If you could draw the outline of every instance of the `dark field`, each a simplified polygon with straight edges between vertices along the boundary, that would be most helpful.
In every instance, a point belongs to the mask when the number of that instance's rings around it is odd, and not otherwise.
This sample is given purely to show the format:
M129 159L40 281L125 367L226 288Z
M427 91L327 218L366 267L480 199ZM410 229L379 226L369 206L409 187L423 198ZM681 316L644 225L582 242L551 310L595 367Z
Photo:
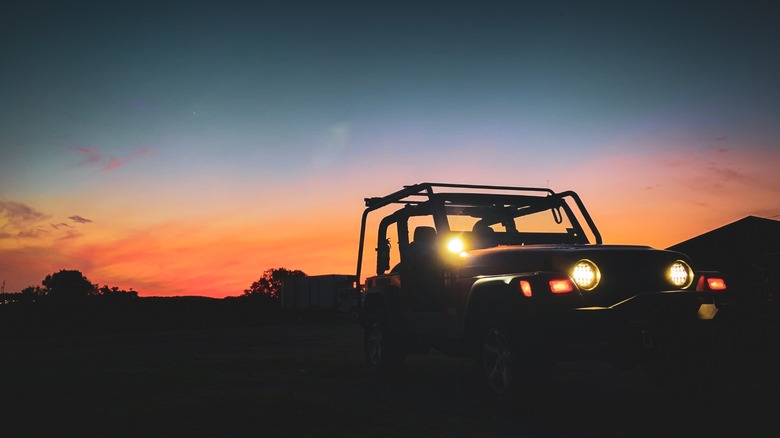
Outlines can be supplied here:
M0 341L2 420L0 436L479 436L780 436L778 389L778 354L775 341L762 359L733 359L730 373L707 395L672 396L651 388L642 371L619 371L599 362L575 362L558 366L550 391L532 408L498 409L480 394L469 362L435 354L410 357L404 376L392 382L377 382L367 378L362 359L362 333L357 325L339 322L312 325L285 323L266 327L208 329Z

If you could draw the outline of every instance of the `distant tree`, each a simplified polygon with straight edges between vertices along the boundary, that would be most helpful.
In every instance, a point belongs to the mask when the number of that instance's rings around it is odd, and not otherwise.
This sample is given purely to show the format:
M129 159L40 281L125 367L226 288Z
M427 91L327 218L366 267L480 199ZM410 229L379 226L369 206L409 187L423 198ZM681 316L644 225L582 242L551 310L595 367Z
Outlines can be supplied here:
M97 289L97 294L106 299L111 300L125 300L138 298L138 292L131 288L129 291L120 289L115 286L110 288L108 285L104 285Z
M46 295L55 300L72 302L80 300L97 293L97 289L79 270L61 270L58 272L47 276L42 282Z
M21 294L26 295L36 296L40 296L45 294L45 292L41 287L36 285L34 286L31 285L26 287L20 291Z
M18 302L23 303L32 303L40 301L41 297L45 296L45 290L38 286L27 286L19 292L19 297Z
M249 289L244 290L244 296L257 297L266 300L273 304L278 305L280 300L280 296L283 282L287 278L307 276L304 272L299 270L289 270L281 267L277 268L267 269L257 281L253 282Z
M128 290L130 291L121 289L115 286L110 288L107 284L97 289L97 293L100 295L109 296L117 295L122 296L126 295L129 296L138 297L138 292L132 289Z

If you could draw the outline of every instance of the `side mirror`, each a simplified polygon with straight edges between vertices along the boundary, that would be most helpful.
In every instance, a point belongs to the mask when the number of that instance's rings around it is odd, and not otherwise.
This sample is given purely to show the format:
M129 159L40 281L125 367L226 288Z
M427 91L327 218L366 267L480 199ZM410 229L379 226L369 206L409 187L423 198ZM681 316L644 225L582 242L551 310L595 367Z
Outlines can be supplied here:
M386 271L390 269L390 239L386 239L376 248L377 254L377 275L382 275Z

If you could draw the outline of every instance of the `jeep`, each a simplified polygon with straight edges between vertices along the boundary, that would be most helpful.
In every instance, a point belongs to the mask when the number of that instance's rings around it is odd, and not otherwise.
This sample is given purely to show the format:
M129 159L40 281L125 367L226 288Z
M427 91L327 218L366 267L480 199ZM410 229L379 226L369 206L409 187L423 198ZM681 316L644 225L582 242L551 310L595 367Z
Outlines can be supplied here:
M378 210L387 211L378 223L375 273L365 278L363 317L365 359L369 373L382 376L400 372L407 354L436 349L448 354L474 359L485 388L498 399L513 397L548 377L556 361L599 358L625 369L642 364L657 381L669 381L674 375L685 376L686 366L707 346L702 333L730 301L724 279L716 272L696 272L690 259L682 253L643 246L603 245L601 234L579 196L573 190L558 193L546 188L430 183L411 185L387 196L364 199L366 207L362 217L356 279L360 280L368 216Z

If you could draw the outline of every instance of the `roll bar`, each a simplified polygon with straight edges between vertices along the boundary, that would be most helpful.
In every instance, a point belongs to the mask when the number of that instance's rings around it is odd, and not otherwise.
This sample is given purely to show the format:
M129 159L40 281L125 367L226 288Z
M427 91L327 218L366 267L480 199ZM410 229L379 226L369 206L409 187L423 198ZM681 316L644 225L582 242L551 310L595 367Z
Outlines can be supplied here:
M598 245L602 243L601 235L587 210L578 195L573 191L568 191L557 193L548 188L505 186L424 182L417 184L404 186L402 189L382 197L364 198L366 208L362 215L357 261L355 287L360 288L360 277L362 269L363 248L365 243L366 224L369 213L376 210L392 204L418 204L429 201L435 193L433 188L457 189L467 192L481 190L513 192L511 194L519 194L523 192L527 195L540 196L548 196L571 197L574 201L592 232Z

